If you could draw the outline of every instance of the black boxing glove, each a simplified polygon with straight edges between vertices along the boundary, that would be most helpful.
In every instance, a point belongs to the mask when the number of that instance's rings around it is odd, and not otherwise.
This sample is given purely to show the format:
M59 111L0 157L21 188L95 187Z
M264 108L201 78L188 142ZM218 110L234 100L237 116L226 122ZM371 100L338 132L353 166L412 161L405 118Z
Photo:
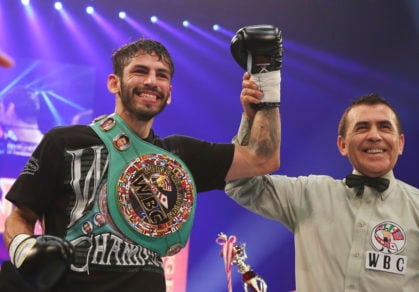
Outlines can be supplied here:
M282 64L283 49L282 40L282 32L276 27L269 25L253 25L239 29L231 41L231 53L238 64L244 69L251 74L251 80L255 81L264 93L262 100L262 106L266 105L271 106L279 106L280 100L280 84L281 78L280 71Z
M11 261L18 271L21 276L30 284L38 290L43 291L49 291L61 280L65 273L69 269L73 259L74 249L72 245L67 241L58 237L49 235L41 235L37 236L25 234L19 234L10 242L9 252Z
M254 25L241 28L237 31L235 36L231 39L231 53L238 64L245 70L252 74L268 72L280 70L282 63L283 48L282 41L282 32L276 27L269 25Z

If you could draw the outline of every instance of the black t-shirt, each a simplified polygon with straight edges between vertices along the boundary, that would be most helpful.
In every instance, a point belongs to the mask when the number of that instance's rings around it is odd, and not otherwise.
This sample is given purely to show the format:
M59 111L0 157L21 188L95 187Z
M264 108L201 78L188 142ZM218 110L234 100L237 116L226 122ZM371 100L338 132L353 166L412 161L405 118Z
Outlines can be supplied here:
M42 217L45 225L45 233L62 237L66 235L66 229L70 222L76 218L74 212L80 212L80 217L93 202L88 202L80 208L77 204L95 197L90 194L96 191L101 182L107 179L108 163L108 152L102 141L89 126L76 125L67 127L58 127L51 130L46 134L5 198L17 205L25 205ZM224 180L232 161L234 153L234 144L211 143L184 136L173 135L162 139L152 132L145 141L164 149L176 155L185 163L192 174L198 193L215 189L223 189L225 184ZM153 261L162 261L157 255L154 259L148 254L150 261L150 266L160 266ZM82 277L88 273L78 273L77 278ZM130 277L133 285L137 277Z

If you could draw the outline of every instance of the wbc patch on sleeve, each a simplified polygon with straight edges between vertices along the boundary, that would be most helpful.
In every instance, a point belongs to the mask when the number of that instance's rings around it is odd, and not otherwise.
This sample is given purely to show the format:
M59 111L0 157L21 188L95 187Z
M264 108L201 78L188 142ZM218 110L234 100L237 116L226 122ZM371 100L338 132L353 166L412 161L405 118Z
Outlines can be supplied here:
M367 269L400 274L406 274L407 258L406 256L399 255L404 249L406 245L406 233L400 225L391 221L385 221L375 225L371 232L371 243L375 251L367 251L365 261L365 266Z

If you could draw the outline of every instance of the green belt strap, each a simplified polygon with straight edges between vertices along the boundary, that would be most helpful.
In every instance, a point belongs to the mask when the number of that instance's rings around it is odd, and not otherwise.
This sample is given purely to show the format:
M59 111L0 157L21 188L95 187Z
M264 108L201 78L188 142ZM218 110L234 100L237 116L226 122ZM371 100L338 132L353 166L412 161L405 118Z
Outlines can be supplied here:
M133 133L121 118L116 113L95 120L91 126L105 144L109 154L108 187L108 209L113 223L122 235L136 243L159 253L163 256L175 254L186 245L191 230L196 207L196 188L191 174L184 162L177 156L165 150L143 140ZM128 142L125 146L121 144L117 145L115 141L119 138Z

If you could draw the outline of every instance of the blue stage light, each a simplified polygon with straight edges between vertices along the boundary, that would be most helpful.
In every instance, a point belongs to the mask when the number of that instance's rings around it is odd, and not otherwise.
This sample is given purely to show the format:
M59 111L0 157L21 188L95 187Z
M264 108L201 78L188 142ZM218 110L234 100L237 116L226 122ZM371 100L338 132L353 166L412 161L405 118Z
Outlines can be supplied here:
M86 6L86 12L89 14L93 14L94 12L94 8L92 6L88 6L87 8Z
M122 11L120 11L119 14L118 13L120 19L125 19L126 17L126 12Z
M58 1L54 3L54 8L57 10L61 10L63 7L62 3Z

